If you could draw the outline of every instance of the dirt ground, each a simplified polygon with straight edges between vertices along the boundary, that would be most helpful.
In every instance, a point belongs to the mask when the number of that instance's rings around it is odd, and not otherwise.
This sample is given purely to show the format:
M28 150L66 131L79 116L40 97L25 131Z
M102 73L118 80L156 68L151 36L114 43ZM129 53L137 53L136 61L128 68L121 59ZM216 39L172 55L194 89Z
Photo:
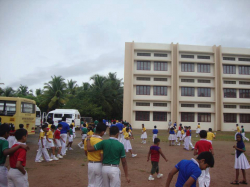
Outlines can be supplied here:
M27 154L27 163L26 168L28 172L28 176L30 187L57 187L55 186L65 187L80 186L87 187L87 159L84 154L84 150L80 149L77 145L80 141L80 132L77 130L77 138L74 139L73 147L74 151L68 151L66 156L58 161L35 163L35 159L37 147L38 133L34 135L30 135L29 134L27 144L31 147ZM141 130L134 130L135 140L131 140L134 153L139 155L133 159L129 153L127 153L127 159L129 171L129 177L131 181L129 185L125 179L123 169L121 163L120 164L122 186L139 187L165 186L168 173L175 165L177 163L183 159L189 159L193 158L193 151L187 151L183 150L183 146L169 146L166 137L168 136L166 131L159 131L159 136L162 140L160 146L163 152L169 161L165 163L164 159L160 158L160 171L163 175L162 179L157 179L156 176L154 181L148 181L149 173L151 169L151 163L147 161L147 155L149 148L152 144L152 136L150 132L148 132L147 144L141 144L140 134ZM213 145L215 153L215 164L214 168L210 169L211 181L211 187L222 187L233 186L229 183L234 180L235 176L234 161L234 149L232 148L235 143L234 141L214 141ZM246 143L246 154L249 159L250 153L250 143ZM250 171L247 169L247 178L250 187ZM175 186L177 175L173 179L171 186ZM108 135L104 135L104 139L108 139ZM194 145L196 141L192 141ZM8 159L6 162L8 167ZM240 172L240 180L242 176Z

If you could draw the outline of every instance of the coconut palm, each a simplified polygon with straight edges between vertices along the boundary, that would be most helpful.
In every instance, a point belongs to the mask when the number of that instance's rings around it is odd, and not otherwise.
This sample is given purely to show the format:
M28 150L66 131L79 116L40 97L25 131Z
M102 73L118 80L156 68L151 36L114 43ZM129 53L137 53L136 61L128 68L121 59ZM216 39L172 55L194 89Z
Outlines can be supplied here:
M25 86L21 84L20 85L17 91L18 96L27 96L29 93L28 86Z
M8 97L13 97L15 93L15 90L11 87L5 87L7 88L3 89L3 93L0 95Z
M78 84L77 86L76 81L74 81L71 79L72 80L68 80L67 86L67 90L68 94L73 95L75 95L77 90Z

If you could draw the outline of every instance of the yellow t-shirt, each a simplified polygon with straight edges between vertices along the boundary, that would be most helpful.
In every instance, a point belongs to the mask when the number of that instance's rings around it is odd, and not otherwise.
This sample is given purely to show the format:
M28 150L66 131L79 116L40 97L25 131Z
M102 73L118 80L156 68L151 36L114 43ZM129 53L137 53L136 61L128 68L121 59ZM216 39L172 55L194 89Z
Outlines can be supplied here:
M144 128L143 126L142 131L145 132L146 130L145 126Z
M48 139L53 139L53 132L51 130L47 132Z
M73 125L74 128L75 124L75 123L72 122L71 125Z
M177 134L177 129L173 130L175 131L175 134Z
M122 131L124 135L126 131L126 127L125 126L122 130Z
M88 123L86 121L86 128L88 128Z
M240 133L240 129L238 125L237 128L237 132Z
M181 134L184 134L184 130L181 130Z
M45 132L43 131L41 131L39 135L39 139L43 138L45 136Z
M126 132L124 134L124 139L129 138L129 134L130 133Z
M207 135L207 140L208 140L212 141L215 136L214 133L210 132L208 132Z
M92 130L90 130L87 134L88 136L92 136L94 134Z
M197 125L197 128L200 128L200 125Z
M52 124L49 124L48 127L48 128L52 128L51 127Z
M88 152L87 156L89 161L101 161L101 154L103 154L103 150L96 150L98 151ZM93 135L90 139L90 143L92 147L93 146L101 141L102 141L102 140L100 136ZM85 138L84 143L84 150L87 150L87 143Z

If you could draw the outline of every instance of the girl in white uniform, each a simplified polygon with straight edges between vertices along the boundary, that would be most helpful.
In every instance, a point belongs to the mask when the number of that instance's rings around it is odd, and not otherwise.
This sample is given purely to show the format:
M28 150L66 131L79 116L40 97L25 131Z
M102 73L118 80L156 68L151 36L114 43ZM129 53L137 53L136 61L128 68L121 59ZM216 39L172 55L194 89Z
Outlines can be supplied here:
M169 142L169 146L175 145L175 143L174 143L176 139L176 137L175 132L173 126L170 130L169 135L169 139L168 137Z
M196 136L197 138L200 132L200 123L198 123L196 130Z
M142 141L141 143L146 144L147 135L146 131L146 127L145 129L144 124L142 124L142 133L141 137Z
M126 127L126 131L124 133L124 141L123 142L125 151L128 152L130 152L132 156L132 157L136 157L137 155L138 154L133 154L132 149L132 147L130 141L129 131L130 131L129 127Z
M15 137L15 127L12 123L10 126L10 130L11 129L9 133L10 135L7 140L9 144L9 148L11 148L17 141Z
M246 174L245 170L250 168L249 162L248 161L244 153L246 151L245 146L243 141L242 136L241 134L237 134L236 137L237 141L237 145L234 145L233 148L235 148L236 152L235 157L235 164L234 168L236 169L236 177L235 181L231 182L231 184L236 184L238 185L239 183L243 184L247 184L246 179ZM239 170L242 170L243 178L243 180L239 182L238 180L239 176Z

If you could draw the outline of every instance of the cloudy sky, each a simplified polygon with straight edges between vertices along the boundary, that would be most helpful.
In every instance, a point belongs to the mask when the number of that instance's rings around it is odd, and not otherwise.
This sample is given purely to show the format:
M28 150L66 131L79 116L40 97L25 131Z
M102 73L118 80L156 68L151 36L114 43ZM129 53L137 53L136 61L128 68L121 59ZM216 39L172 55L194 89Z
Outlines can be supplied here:
M246 0L237 1L233 0L207 1L186 0L181 1L141 0L126 1L118 0L93 1L81 0L0 0L0 83L6 83L3 87L10 86L16 89L21 84L33 89L42 88L44 83L49 81L53 75L62 75L66 80L71 79L76 80L80 86L83 82L89 82L90 76L97 74L106 75L110 72L117 72L118 78L123 78L124 48L126 42L177 43L195 45L221 45L225 47L233 47L250 48L250 27L249 23L250 17L250 1Z

